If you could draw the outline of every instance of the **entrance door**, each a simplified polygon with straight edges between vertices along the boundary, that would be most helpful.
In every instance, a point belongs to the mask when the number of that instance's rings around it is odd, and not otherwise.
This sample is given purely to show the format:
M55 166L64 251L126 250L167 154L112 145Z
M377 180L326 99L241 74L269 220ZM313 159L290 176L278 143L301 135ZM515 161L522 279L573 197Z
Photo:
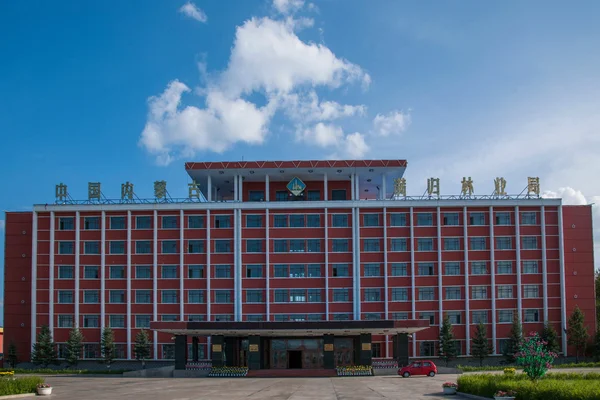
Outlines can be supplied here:
M291 369L301 369L302 367L302 351L299 351L296 350L292 351L288 351L288 368Z

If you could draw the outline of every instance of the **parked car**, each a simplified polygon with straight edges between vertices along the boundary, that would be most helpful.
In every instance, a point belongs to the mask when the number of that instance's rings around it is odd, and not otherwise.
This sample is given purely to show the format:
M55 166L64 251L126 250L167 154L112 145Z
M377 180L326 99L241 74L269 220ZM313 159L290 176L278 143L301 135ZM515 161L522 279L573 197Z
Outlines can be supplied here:
M415 361L407 366L403 367L398 370L398 375L399 375L405 378L409 377L412 375L426 375L432 377L436 375L437 371L437 367L432 361L428 360L421 360L419 361Z

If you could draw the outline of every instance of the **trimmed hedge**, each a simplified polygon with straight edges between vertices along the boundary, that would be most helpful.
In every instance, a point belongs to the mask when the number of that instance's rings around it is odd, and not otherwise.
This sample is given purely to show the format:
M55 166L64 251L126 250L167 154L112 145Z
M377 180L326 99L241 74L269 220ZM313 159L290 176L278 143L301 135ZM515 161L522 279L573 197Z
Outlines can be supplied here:
M530 380L525 374L517 374L512 377L500 374L489 374L463 375L458 378L459 391L484 397L493 398L494 393L500 390L513 390L517 392L516 400L566 400L595 400L600 399L600 373L579 374L575 373L551 373L536 382Z
M40 377L22 377L20 378L4 378L0 379L0 396L17 394L34 393L36 392L37 385L45 381Z
M483 366L469 366L457 365L457 368L465 372L472 372L495 371L501 371L507 368L514 368L518 370L522 370L524 368L522 366L512 365L505 365ZM600 368L600 362L577 363L573 363L557 364L556 361L553 365L553 368Z
M14 374L97 374L101 375L108 374L122 374L131 370L123 369L118 369L112 370L108 369L90 370L66 369L39 368L35 369L29 369L18 368L14 369L0 369L0 372L5 372L14 371Z

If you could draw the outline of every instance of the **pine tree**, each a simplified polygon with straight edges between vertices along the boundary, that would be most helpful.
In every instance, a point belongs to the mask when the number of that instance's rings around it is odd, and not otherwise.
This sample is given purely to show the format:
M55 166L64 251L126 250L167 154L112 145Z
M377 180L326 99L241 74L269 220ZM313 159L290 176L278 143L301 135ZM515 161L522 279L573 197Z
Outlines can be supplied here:
M556 353L560 352L560 347L557 333L553 326L547 322L546 322L542 331L540 335L540 338L547 343L545 346L547 350Z
M568 327L567 331L568 339L568 344L574 346L576 349L576 364L579 360L580 354L584 353L589 336L587 328L584 324L584 313L576 306L568 321Z
M66 361L69 366L75 366L78 362L82 352L84 337L80 330L75 327L69 333L69 338L66 345Z
M13 343L15 342L11 342L8 349L7 361L9 365L11 368L15 368L18 363L17 349L15 344Z
M472 345L471 352L473 356L479 359L480 366L482 366L484 360L491 352L490 344L489 344L486 333L486 329L483 323L479 323L475 331L475 335L472 341Z
M32 357L32 362L39 365L46 367L50 364L58 364L56 345L53 341L49 327L44 325L41 328L37 336L36 342L33 346Z
M454 338L453 329L448 316L446 316L440 329L440 335L439 350L440 358L444 360L447 368L449 361L455 358L457 354L456 343Z
M517 362L513 354L518 353L520 344L523 338L522 331L522 327L519 316L514 316L509 338L505 349L503 354L508 362L511 363Z
M134 352L136 359L141 361L144 368L145 366L145 360L150 357L150 342L148 334L145 330L141 330L136 336L134 348Z
M114 333L110 327L103 328L101 339L101 352L103 361L109 368L113 361L115 357Z
M599 324L596 331L594 343L594 357L595 361L600 361L600 324Z

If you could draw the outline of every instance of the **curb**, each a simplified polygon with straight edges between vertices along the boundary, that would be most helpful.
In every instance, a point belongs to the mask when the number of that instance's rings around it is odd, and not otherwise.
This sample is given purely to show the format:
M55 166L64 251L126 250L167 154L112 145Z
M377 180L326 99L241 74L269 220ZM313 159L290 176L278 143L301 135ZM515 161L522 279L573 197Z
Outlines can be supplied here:
M459 395L465 398L476 400L490 400L490 398L486 397L479 396L471 394L469 394L461 392L457 392L457 395Z
M32 397L36 396L36 393L25 393L23 394L17 394L0 396L0 399L8 399L19 398Z

